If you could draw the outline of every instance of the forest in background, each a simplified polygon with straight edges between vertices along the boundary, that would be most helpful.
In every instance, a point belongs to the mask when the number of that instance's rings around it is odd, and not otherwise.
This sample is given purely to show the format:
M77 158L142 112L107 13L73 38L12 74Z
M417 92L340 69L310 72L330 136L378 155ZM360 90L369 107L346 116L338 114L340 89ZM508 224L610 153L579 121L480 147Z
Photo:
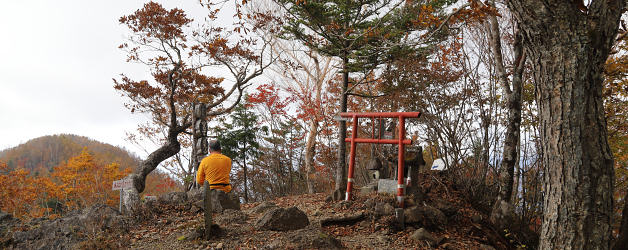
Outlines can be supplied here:
M136 168L140 159L125 149L90 139L86 137L68 134L62 134L35 138L17 146L0 151L0 210L25 219L44 217L52 218L63 215L70 211L91 206L97 203L104 203L113 207L117 207L119 202L119 191L111 190L112 182L123 178ZM146 195L157 195L180 189L177 182L161 171L156 171L148 177Z

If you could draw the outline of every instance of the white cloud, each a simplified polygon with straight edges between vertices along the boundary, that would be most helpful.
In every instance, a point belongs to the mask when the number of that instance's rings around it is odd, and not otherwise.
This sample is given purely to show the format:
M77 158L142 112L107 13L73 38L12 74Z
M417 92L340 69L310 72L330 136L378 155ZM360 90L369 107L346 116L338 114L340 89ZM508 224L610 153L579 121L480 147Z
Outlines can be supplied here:
M141 7L146 1L119 0L115 1L46 1L39 1L1 1L0 6L0 79L0 149L14 146L40 136L62 133L70 133L85 136L115 145L124 146L140 155L145 156L138 148L124 141L125 131L132 131L146 118L129 112L123 105L124 100L113 88L112 79L122 73L138 78L145 78L150 75L143 66L126 63L125 56L117 47L124 39L127 29L118 23L119 16L130 14ZM197 15L203 11L196 0L165 2L167 8L179 6L185 10L190 9Z

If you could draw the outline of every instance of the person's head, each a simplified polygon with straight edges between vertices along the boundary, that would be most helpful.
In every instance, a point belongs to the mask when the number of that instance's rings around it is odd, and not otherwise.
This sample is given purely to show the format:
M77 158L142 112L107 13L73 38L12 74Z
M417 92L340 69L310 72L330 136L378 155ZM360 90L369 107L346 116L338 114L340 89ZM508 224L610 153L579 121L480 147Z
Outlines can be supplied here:
M209 148L210 152L220 152L221 150L221 146L218 140L211 140L209 143Z

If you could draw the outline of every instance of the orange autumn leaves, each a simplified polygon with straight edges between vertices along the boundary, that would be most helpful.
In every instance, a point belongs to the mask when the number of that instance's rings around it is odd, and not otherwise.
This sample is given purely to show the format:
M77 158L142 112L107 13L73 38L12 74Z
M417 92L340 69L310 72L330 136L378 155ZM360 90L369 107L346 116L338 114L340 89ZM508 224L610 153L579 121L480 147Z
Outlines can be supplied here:
M32 176L27 170L20 168L12 170L4 163L0 162L0 210L10 213L19 218L29 217L53 216L61 210L52 210L60 204L64 211L79 209L97 203L104 203L111 206L117 205L119 195L117 191L111 191L112 181L120 179L129 174L130 169L121 170L117 162L106 165L96 162L93 155L88 152L86 147L79 155L71 158L67 162L55 167L50 177Z
M57 190L55 185L47 178L40 178L29 176L29 171L25 170L21 168L10 171L8 167L4 162L0 162L0 210L4 212L10 213L17 217L40 217L52 210L40 205L49 195L54 196Z

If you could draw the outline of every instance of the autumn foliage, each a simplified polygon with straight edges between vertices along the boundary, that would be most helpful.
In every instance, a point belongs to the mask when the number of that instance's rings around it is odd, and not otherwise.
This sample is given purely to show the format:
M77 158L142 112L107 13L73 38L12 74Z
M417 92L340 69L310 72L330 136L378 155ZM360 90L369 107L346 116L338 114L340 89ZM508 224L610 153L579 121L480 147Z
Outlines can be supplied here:
M6 163L0 161L0 210L10 213L19 218L30 217L53 216L61 214L66 211L83 208L98 203L102 203L116 207L119 197L118 191L111 191L112 182L126 176L131 169L121 169L119 163L101 164L96 161L94 155L85 148L78 156L73 157L56 167L50 176L33 176L30 171L23 168L10 169Z
M51 209L41 205L45 198L54 198L58 193L58 187L47 178L42 178L29 176L30 172L22 168L10 170L5 162L0 162L0 209L17 217L40 217L51 211Z
M130 169L120 170L118 163L112 163L108 165L97 164L94 160L94 156L88 152L86 147L79 156L70 158L66 163L54 168L52 176L59 184L62 197L61 197L65 204L69 209L82 208L90 204L99 203L105 203L111 206L115 206L119 200L118 191L111 191L111 185L113 181L118 180L130 173Z

